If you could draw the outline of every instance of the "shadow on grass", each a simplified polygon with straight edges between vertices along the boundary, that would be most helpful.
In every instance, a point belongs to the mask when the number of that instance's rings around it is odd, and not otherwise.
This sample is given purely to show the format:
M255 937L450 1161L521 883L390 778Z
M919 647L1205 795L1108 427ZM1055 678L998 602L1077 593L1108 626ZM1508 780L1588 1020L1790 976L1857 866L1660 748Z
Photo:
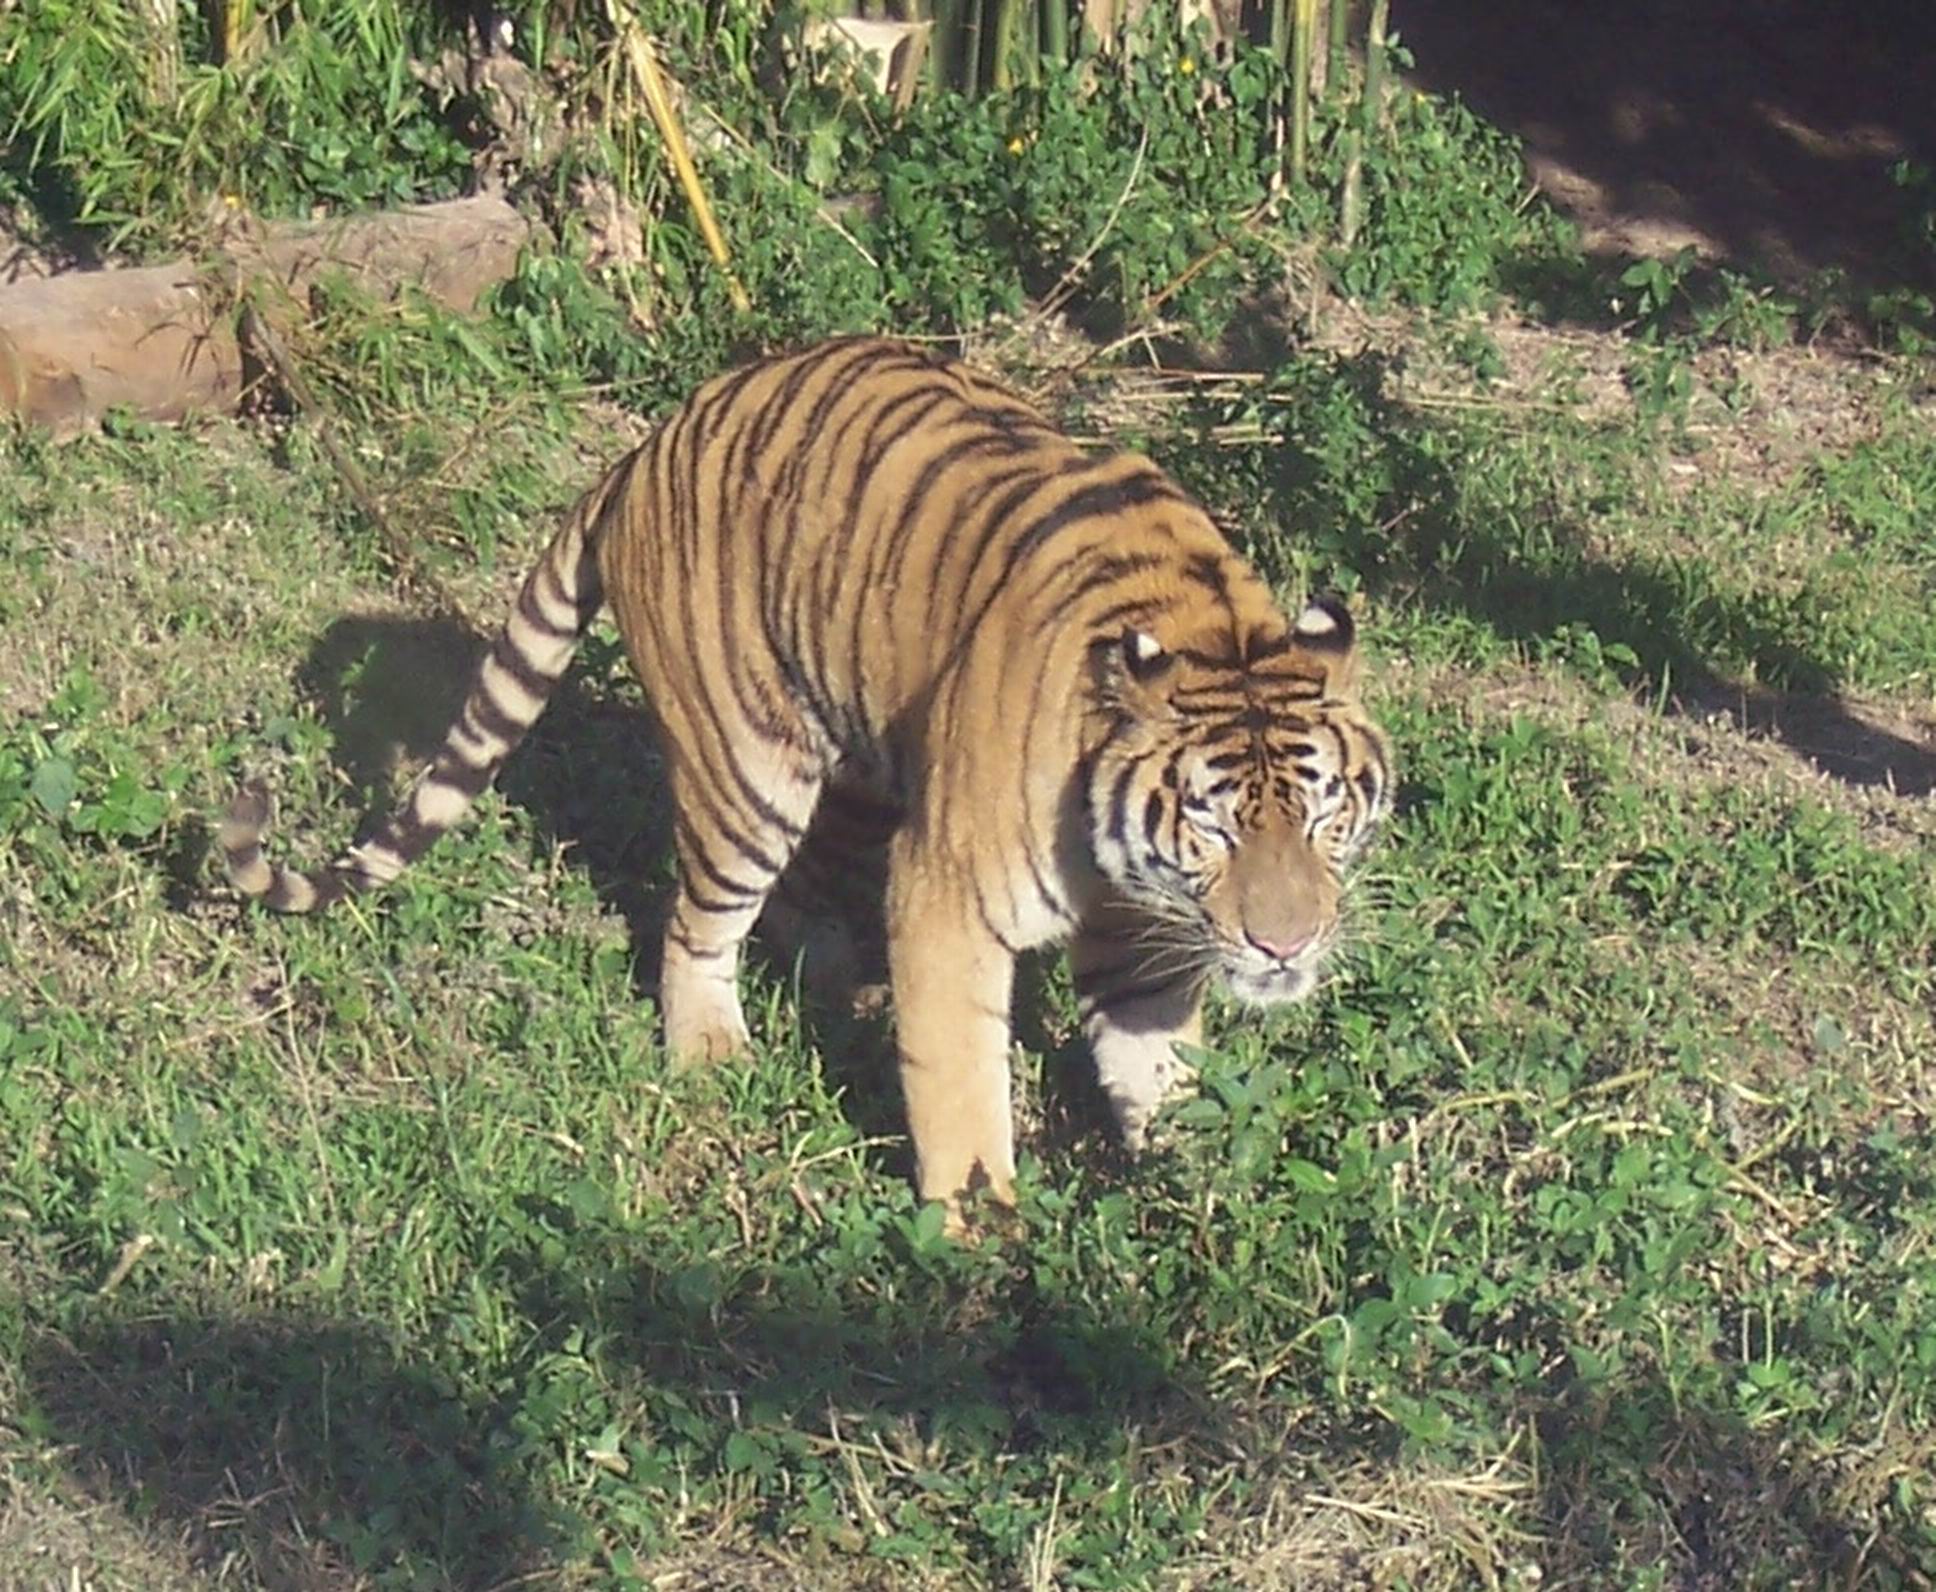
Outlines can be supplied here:
M35 1428L60 1444L83 1488L188 1541L204 1566L239 1558L255 1584L292 1589L355 1584L378 1568L412 1586L492 1587L535 1565L559 1536L525 1486L517 1447L504 1443L501 1418L428 1370L412 1365L378 1334L344 1324L267 1316L106 1319L33 1339L25 1370Z
M533 814L545 835L570 848L571 856L626 923L635 949L635 982L643 994L655 989L671 844L670 812L651 717L641 704L614 699L608 685L623 664L609 643L590 639L535 726L513 754L495 784L502 797ZM316 702L335 739L335 760L369 811L388 810L389 777L400 762L418 766L436 752L462 705L472 675L488 641L451 616L413 619L351 615L335 621L318 641L300 672L300 683Z
M1884 1527L1878 1520L1896 1476L1917 1467L1914 1442L1893 1453L1885 1433L1872 1446L1844 1452L1833 1466L1802 1463L1778 1424L1758 1431L1733 1411L1701 1408L1656 1380L1638 1377L1555 1402L1534 1415L1547 1463L1540 1518L1546 1543L1541 1566L1553 1585L1594 1585L1646 1576L1685 1592L1726 1592L1747 1587L1918 1585L1936 1562L1936 1538Z
M633 953L633 986L640 999L656 996L664 920L671 894L672 822L655 726L616 644L593 636L585 644L539 720L508 760L494 786L502 798L531 815L541 834L568 848L569 863L584 870L597 893L625 922ZM474 667L487 643L458 619L347 616L332 624L312 650L299 678L333 733L336 762L372 816L388 811L391 776L400 763L417 767L435 752L460 708ZM816 945L809 944L798 966L791 955L766 948L757 936L749 945L749 965L784 984L798 983L808 1027L849 1118L864 1139L896 1141L872 1152L890 1175L912 1175L911 1151L897 1143L904 1131L890 1040L879 1015L856 1015L847 994L822 987ZM856 927L864 944L881 934L877 917ZM883 978L884 970L862 955L862 978Z
M450 1371L411 1357L377 1329L277 1313L130 1317L116 1306L65 1329L29 1332L20 1420L59 1450L83 1491L184 1542L201 1568L245 1569L249 1584L298 1589L370 1584L475 1589L548 1584L600 1555L595 1530L564 1501L589 1494L601 1427L616 1417L627 1440L607 1461L625 1472L623 1508L591 1506L600 1519L624 1519L635 1549L681 1557L689 1548L664 1532L721 1484L746 1502L731 1473L820 1463L827 1477L844 1478L841 1443L910 1440L963 1455L1051 1451L1077 1462L1116 1451L1128 1426L1155 1438L1218 1441L1218 1416L1176 1371L1174 1354L1133 1318L1042 1298L1029 1280L1015 1277L987 1297L898 1256L910 1279L872 1319L854 1320L828 1284L829 1270L725 1275L706 1262L671 1267L645 1243L578 1231L541 1260L533 1250L508 1257L484 1285L514 1297L523 1314L513 1366L491 1369L444 1351ZM789 1536L789 1503L766 1495L751 1533L777 1545ZM777 1575L707 1585L809 1585ZM574 1215L561 1207L531 1213L568 1231ZM895 1584L861 1572L841 1584Z

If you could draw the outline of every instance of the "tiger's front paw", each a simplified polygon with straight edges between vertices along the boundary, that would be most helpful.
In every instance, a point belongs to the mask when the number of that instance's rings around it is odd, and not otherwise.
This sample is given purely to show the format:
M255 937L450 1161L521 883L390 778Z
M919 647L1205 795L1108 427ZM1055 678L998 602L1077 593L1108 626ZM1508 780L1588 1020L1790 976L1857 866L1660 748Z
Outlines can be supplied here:
M666 1046L675 1065L713 1064L740 1056L750 1048L750 1034L735 993L729 998L680 999L667 995L664 1006Z
M1013 1235L1021 1224L1012 1182L996 1183L990 1180L970 1193L955 1193L942 1199L944 1236L952 1241L972 1247L985 1237L993 1235Z
M1163 1036L1133 1035L1115 1031L1096 1036L1095 1048L1099 1082L1107 1098L1125 1148L1134 1157L1147 1147L1152 1125L1164 1104L1186 1090L1195 1079L1195 1069L1178 1057L1172 1040Z

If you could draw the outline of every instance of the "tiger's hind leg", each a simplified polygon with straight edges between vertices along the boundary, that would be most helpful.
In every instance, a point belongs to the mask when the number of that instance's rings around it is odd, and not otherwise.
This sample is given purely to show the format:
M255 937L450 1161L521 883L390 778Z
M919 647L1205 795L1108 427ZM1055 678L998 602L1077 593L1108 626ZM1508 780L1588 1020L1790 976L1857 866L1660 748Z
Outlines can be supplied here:
M1163 1102L1188 1083L1194 1072L1175 1047L1201 1044L1201 1008L1205 977L1197 960L1185 950L1151 942L1149 929L1126 916L1086 927L1071 941L1070 956L1079 1012L1090 1044L1099 1080L1127 1148L1134 1154L1144 1148L1151 1120Z
M802 771L763 767L756 788L745 769L734 783L749 793L730 799L706 770L675 762L673 782L678 883L665 933L660 980L660 1000L667 1046L675 1062L712 1062L743 1052L750 1040L738 989L739 955L773 888L803 838L819 792L819 779Z
M856 1016L874 1016L886 1003L883 921L888 844L903 818L902 808L847 772L837 772L824 788L807 834L768 902L757 931L766 950L784 964L799 960L802 978L816 1000L831 1008L850 1008Z

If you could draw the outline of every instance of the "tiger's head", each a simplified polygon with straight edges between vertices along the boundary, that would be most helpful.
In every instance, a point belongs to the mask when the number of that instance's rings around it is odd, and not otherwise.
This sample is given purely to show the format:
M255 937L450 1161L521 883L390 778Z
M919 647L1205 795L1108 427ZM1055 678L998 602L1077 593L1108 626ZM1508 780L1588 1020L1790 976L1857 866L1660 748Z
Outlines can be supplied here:
M1236 996L1256 1004L1295 1001L1311 993L1338 938L1346 875L1388 807L1390 778L1386 741L1358 703L1354 620L1341 602L1320 597L1291 624L1260 625L1238 641L1229 632L1163 636L1137 628L1098 644L1096 662L1106 737L1090 765L1087 806L1098 869L1115 889L1158 924L1152 960L1221 973Z

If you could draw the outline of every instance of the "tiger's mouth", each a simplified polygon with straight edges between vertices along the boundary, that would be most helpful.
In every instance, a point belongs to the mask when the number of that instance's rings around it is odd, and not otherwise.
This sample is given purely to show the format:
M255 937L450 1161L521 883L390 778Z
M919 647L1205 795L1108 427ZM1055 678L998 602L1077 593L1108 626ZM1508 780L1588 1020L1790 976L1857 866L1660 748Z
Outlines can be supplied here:
M1324 959L1332 938L1325 934L1305 953L1287 962L1264 956L1248 948L1224 947L1221 959L1223 978L1231 993L1244 1003L1255 1005L1291 1004L1309 997L1321 982Z

